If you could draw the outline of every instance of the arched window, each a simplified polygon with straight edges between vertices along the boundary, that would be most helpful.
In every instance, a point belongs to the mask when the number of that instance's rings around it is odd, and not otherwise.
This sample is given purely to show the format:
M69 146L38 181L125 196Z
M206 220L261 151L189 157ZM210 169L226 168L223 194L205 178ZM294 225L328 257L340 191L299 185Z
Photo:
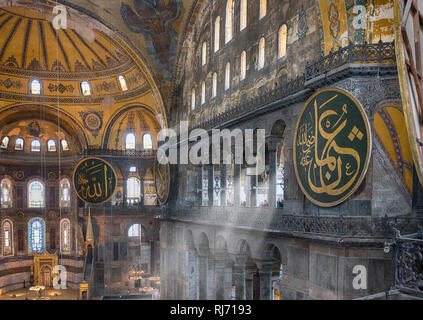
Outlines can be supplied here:
M32 180L28 185L28 207L31 208L41 208L45 206L45 197L44 184L39 180Z
M232 39L233 35L233 19L234 11L233 4L233 0L227 0L226 12L225 29L225 43L227 43Z
M217 17L215 21L214 39L214 52L217 52L219 50L220 36L220 17Z
M247 27L247 0L241 0L240 9L240 31L241 31Z
M136 147L136 139L135 134L131 133L129 133L126 135L125 144L125 149L128 150L134 150Z
M3 138L1 143L0 148L5 149L9 148L8 147L9 141L9 137L7 136Z
M62 150L65 151L69 151L69 147L67 141L63 139L62 141L61 139Z
M41 253L44 251L45 247L45 223L43 219L39 218L35 218L31 219L28 225L29 239L29 249L30 253Z
M217 93L217 75L216 71L213 75L212 88L212 96L213 98L216 97Z
M61 253L69 253L70 251L70 246L71 242L70 237L71 234L70 229L70 221L67 219L62 219L60 226L60 247Z
M202 66L206 65L207 61L207 43L205 42L203 42L202 49Z
M17 138L15 141L15 150L24 150L24 140L21 138Z
M48 140L47 144L48 150L48 152L55 152L57 151L56 146L56 142L53 140Z
M70 207L70 183L68 179L66 178L65 178L60 181L60 207Z
M140 202L141 198L140 188L141 184L139 179L135 177L129 177L127 181L127 203L130 204L135 204Z
M7 219L3 221L2 225L3 239L3 254L4 256L9 255L13 255L13 225L11 221Z
M282 58L286 56L287 37L287 27L285 24L281 26L278 33L278 58Z
M127 91L128 89L126 81L124 77L125 76L120 75L118 78L121 88L122 91Z
M31 152L40 152L41 150L41 144L39 140L33 140L31 143L30 148Z
M31 85L30 89L31 87L30 91L31 89L31 94L36 95L40 95L41 93L41 82L38 80L33 80L31 81Z
M193 87L191 94L191 110L194 110L195 109L196 99L196 93L194 88Z
M225 90L228 90L230 87L230 63L228 62L226 66L225 73Z
M91 94L91 87L89 83L90 82L84 81L81 84L81 90L83 95L86 96L90 96Z
M143 135L143 148L146 149L153 149L153 143L151 134L148 133Z
M260 70L264 67L265 61L265 40L263 36L260 40L259 45L259 51L258 66L258 70Z
M128 230L128 237L133 238L141 238L142 233L142 229L141 224L132 224Z
M12 194L12 185L9 179L3 179L1 182L0 187L1 185L1 192L0 196L1 208L10 208L12 205L12 200L11 202Z
M267 0L260 0L259 18L260 19L264 18L266 16L267 12Z
M201 102L202 105L205 104L206 98L206 88L204 80L202 83L202 87Z
M241 55L241 59L240 64L241 62L240 69L240 79L243 80L245 79L246 75L246 53L244 50Z

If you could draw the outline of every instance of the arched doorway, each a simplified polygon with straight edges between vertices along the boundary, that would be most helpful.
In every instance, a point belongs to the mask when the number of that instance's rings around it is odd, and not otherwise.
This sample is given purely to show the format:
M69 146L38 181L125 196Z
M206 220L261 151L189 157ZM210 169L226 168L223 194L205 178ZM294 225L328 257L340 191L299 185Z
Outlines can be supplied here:
M41 285L45 286L46 287L51 287L52 285L52 271L49 266L46 265L42 267L40 274Z

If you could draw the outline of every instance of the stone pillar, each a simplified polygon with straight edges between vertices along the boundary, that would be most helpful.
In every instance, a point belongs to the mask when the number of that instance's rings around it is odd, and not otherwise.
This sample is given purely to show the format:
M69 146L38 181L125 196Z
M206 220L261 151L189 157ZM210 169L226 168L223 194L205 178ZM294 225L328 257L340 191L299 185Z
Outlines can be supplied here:
M225 164L221 164L220 169L221 188L220 196L221 206L226 206L227 193L226 190L227 185L226 176L226 166Z
M224 300L225 298L225 279L226 257L226 252L217 252L215 256L215 282L216 296L216 300Z
M248 300L254 300L254 294L253 296L254 288L253 284L254 284L253 280L256 270L246 270L245 281L245 299Z
M208 263L208 248L206 249L200 249L198 253L198 268L199 282L198 280L199 288L199 299L202 300L206 300L207 298L207 285Z
M241 175L241 165L239 164L234 164L234 175L233 179L234 189L234 207L239 207L240 205L240 199Z
M236 256L235 261L234 267L235 289L235 299L238 300L245 300L246 298L246 264L247 256L243 255L238 255L240 256Z
M144 181L144 176L142 176L140 180L140 182L141 194L140 192L141 198L140 205L144 206L145 202L145 198Z
M122 172L123 186L123 207L126 207L127 205L127 182L128 176L126 172Z
M269 190L268 197L269 207L275 207L276 205L276 190L277 172L276 167L277 169L277 154L276 150L269 150Z
M208 167L208 205L209 207L213 207L214 191L214 166L213 164L209 164Z
M249 177L250 181L250 186L249 190L250 196L250 207L257 207L257 191L258 181L258 177L257 175L253 175Z
M199 165L198 167L199 167L197 178L197 201L199 206L202 206L202 200L203 176L203 165Z
M150 242L150 273L151 275L155 275L155 242L156 241L152 240Z
M260 286L260 300L271 300L272 298L272 291L271 293L272 287L271 279L272 277L272 267L273 263L269 262L258 262L257 265L259 270Z

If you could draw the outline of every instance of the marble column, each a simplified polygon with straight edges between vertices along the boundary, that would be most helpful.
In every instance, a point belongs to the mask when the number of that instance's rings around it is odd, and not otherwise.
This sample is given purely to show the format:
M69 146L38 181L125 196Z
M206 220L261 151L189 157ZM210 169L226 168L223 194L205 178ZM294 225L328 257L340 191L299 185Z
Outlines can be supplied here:
M277 165L276 167L277 161L277 154L276 150L269 150L269 192L268 197L269 207L275 207L276 205L276 191L277 171Z
M260 262L258 263L257 264L259 273L260 283L260 300L271 300L272 298L272 285L271 281L272 275L272 267L273 263L269 262Z
M155 275L155 242L156 241L152 240L150 242L150 271L151 275Z
M209 164L208 167L208 205L209 207L213 207L214 200L214 166L213 164Z
M254 290L254 285L253 287L254 282L255 281L253 281L256 270L246 270L245 281L245 299L248 300L254 300L254 294L253 296Z
M145 202L145 192L144 181L144 177L141 177L140 181L141 187L140 185L141 191L141 195L140 193L141 198L140 205L143 206L144 206Z
M197 201L199 206L202 206L202 202L203 190L202 192L203 184L203 165L198 165L199 170L198 168L197 183Z
M224 300L225 298L225 278L226 258L226 253L222 252L218 252L215 256L215 282L216 296L216 300Z
M226 166L225 164L221 164L220 169L221 190L220 195L221 206L226 206L227 193L226 190L227 185L226 176Z
M235 299L238 300L245 300L246 298L246 263L247 257L243 255L241 256L237 256L235 259L234 269L235 291Z
M258 180L258 176L256 175L251 175L250 177L249 175L250 182L250 186L249 190L250 196L250 207L257 207L257 192Z
M199 281L198 280L199 287L199 299L202 300L206 300L207 298L207 288L208 260L208 248L206 249L199 250L198 257L198 271Z
M123 177L123 207L126 207L127 205L127 191L128 193L127 186L127 182L128 176L126 172L123 172L122 179Z
M241 177L241 165L239 164L234 164L234 175L233 179L234 189L234 207L239 207L240 205Z

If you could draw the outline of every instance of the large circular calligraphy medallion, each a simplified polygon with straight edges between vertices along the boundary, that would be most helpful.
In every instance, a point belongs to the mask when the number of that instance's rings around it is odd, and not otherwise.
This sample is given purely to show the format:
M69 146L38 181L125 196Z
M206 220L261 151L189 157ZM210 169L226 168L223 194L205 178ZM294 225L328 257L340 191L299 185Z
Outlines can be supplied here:
M296 176L303 193L314 203L323 207L329 207L337 205L346 200L359 186L368 168L372 143L368 118L360 104L352 95L345 91L335 88L327 88L319 91L309 98L299 117L294 137L294 148L293 157Z
M101 204L110 200L116 188L116 173L109 163L102 159L93 157L82 159L77 165L73 174L73 184L78 197L85 202L93 204Z
M167 201L169 196L170 186L170 167L169 163L164 164L163 162L156 159L154 168L155 184L157 197L159 204L164 205Z

